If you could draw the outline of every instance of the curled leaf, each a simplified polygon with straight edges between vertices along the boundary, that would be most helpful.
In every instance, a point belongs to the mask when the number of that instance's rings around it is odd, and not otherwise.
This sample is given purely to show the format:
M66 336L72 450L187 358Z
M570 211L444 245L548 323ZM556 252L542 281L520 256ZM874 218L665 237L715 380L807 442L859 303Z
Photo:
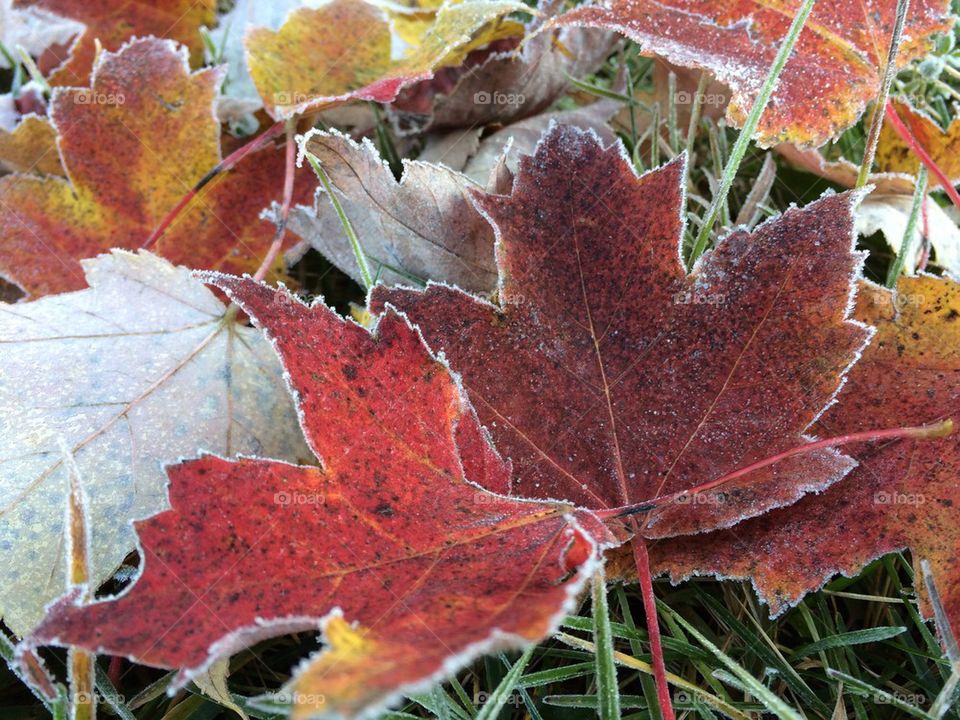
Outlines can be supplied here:
M568 90L572 78L579 79L596 71L613 51L617 41L615 34L594 29L567 28L555 33L534 33L542 24L542 17L536 17L529 23L529 36L520 47L516 41L504 41L473 51L460 65L441 68L433 78L416 83L403 90L390 106L390 114L396 126L405 133L468 127L498 123L507 124L544 112ZM545 14L552 3L544 2L539 7Z
M277 120L312 112L350 100L392 101L404 85L429 77L440 66L459 62L463 49L485 25L509 13L529 11L524 4L513 0L476 0L445 5L437 12L434 21L424 26L418 43L399 59L394 57L394 40L388 16L383 9L362 0L333 0L318 8L301 8L292 12L278 31L257 27L246 35L247 61L251 76L268 113Z

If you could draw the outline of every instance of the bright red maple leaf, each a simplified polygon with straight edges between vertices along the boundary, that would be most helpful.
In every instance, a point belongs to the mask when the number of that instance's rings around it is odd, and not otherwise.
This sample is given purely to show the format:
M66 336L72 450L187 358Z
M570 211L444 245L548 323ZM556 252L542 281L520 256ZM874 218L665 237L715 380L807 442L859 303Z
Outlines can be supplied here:
M55 604L28 643L78 646L156 666L180 668L182 681L219 659L268 636L325 627L330 645L303 669L293 688L301 712L331 711L352 715L387 702L400 691L457 668L484 650L538 640L549 633L592 571L608 532L592 514L558 503L517 500L485 492L471 480L505 488L508 469L491 448L446 367L430 355L416 331L397 313L386 314L373 334L320 304L308 308L289 295L248 279L216 275L211 279L267 331L287 367L307 438L323 469L254 458L234 462L208 456L169 468L171 510L136 524L144 562L141 575L124 595L82 606L70 595Z
M389 302L417 323L429 345L449 360L500 451L514 463L513 495L565 499L593 509L632 505L694 487L805 442L804 433L838 389L843 374L870 336L868 328L848 318L848 304L862 255L853 251L851 207L856 194L828 196L802 210L792 209L753 232L733 231L687 275L680 259L683 159L640 177L618 147L604 149L593 135L558 125L547 134L532 157L523 159L511 196L475 195L476 203L494 225L498 237L499 305L446 286L431 285L424 291L374 288L370 305L377 312ZM673 503L650 515L642 534L658 538L724 527L828 486L847 473L854 463L832 450L822 450L784 460L697 497L697 503Z

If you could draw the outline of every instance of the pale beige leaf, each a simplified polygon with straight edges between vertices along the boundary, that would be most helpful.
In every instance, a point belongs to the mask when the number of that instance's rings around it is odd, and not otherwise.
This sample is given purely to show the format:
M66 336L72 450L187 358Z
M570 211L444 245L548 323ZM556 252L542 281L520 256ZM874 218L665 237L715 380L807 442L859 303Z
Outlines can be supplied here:
M472 291L481 292L493 290L497 277L493 259L494 236L492 228L473 206L468 197L469 187L481 188L463 175L444 166L414 161L404 161L404 175L398 183L369 140L361 144L338 132L313 132L304 141L306 149L317 157L328 175L346 214L355 229L373 272L386 284L411 284L429 279L451 283ZM324 193L318 192L314 208L296 207L291 212L289 228L329 259L335 265L359 282L361 277L354 253L330 200Z
M188 271L150 254L118 251L82 262L90 288L14 305L0 304L0 439L0 616L13 631L22 636L41 618L45 604L65 592L66 562L63 530L68 480L59 445L65 440L85 481L90 517L91 574L94 586L105 581L136 546L131 520L148 517L168 507L163 465L205 450L222 455L259 454L295 461L308 457L279 361L260 332L235 324L222 302Z

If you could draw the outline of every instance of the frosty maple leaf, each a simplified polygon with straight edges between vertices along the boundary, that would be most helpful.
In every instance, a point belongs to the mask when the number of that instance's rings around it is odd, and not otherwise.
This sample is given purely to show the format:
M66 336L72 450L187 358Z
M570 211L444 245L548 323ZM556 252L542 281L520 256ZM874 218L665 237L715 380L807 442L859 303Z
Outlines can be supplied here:
M171 42L152 38L134 41L115 54L104 51L94 72L91 88L55 89L51 103L51 118L58 131L58 144L68 178L11 175L0 178L0 238L5 250L0 260L0 272L34 295L77 289L84 285L78 261L114 247L140 248L158 221L220 160L220 128L212 109L222 72L218 68L190 74L186 53ZM157 245L156 250L173 262L206 269L255 270L274 236L274 227L257 216L278 195L284 168L283 152L271 147L259 152L253 160L209 183ZM312 189L310 182L299 182L298 199L308 198Z
M445 166L415 161L403 161L403 177L397 181L370 141L359 144L343 134L311 132L302 147L317 158L327 174L347 216L364 242L363 248L371 268L383 270L380 276L386 283L409 282L410 278L431 278L448 282L476 291L490 291L497 281L493 256L494 232L469 201L468 188L475 186L467 177ZM334 264L359 282L363 280L354 252L344 232L342 222L325 193L318 193L313 207L296 207L291 215L290 228L323 254Z
M129 520L148 516L166 507L162 461L194 454L201 448L226 455L267 452L289 460L308 457L275 355L260 334L225 317L225 306L188 272L148 253L116 252L83 262L90 288L11 306L0 304L0 345L3 349L3 370L0 374L0 435L5 442L0 477L0 615L9 628L21 636L39 620L46 602L64 593L63 527L68 484L58 440L66 442L84 479L90 513L91 574L95 585L109 578L136 543Z
M171 39L184 44L194 53L199 53L202 48L200 25L213 25L215 0L17 0L17 7L40 9L82 23L86 30L76 36L65 59L53 49L41 56L40 66L54 70L48 81L53 85L85 86L94 67L98 41L104 50L115 51L132 38L139 36L153 36Z
M821 145L857 121L867 104L877 96L894 23L897 3L880 0L843 0L816 3L759 125L756 140L765 147L781 141L805 145ZM800 3L796 0L783 0L773 3L750 0L689 2L685 0L608 0L600 5L575 7L549 25L584 25L617 30L637 42L645 53L661 56L678 65L706 69L730 87L732 94L726 115L738 126L744 122ZM899 66L923 55L929 48L933 33L949 31L952 25L949 0L917 0L911 4L898 60Z
M523 3L510 0L477 0L447 3L437 11L434 21L424 26L419 42L403 57L394 59L394 40L389 19L384 9L363 0L334 0L318 8L301 8L294 11L278 31L255 27L246 36L247 62L251 76L268 113L276 119L288 118L350 100L392 101L405 85L431 76L437 67L458 62L476 33L493 20L513 12L530 12Z
M804 442L804 431L836 392L842 375L867 340L868 328L848 318L848 303L862 256L852 250L852 194L828 196L802 210L792 209L752 233L732 232L687 275L680 259L683 160L638 178L619 147L603 148L593 135L569 127L554 127L531 156L523 159L510 196L474 196L498 232L499 302L496 306L451 287L429 285L425 291L374 288L370 305L375 312L388 303L410 315L431 347L448 358L500 451L514 462L514 495L563 498L593 509L636 504L696 486ZM818 451L782 461L701 496L696 504L675 503L653 514L642 532L653 537L694 532L731 524L829 485L847 473L853 462L834 451Z
M852 576L875 557L909 547L917 566L922 559L930 560L943 604L956 628L960 622L960 526L956 520L960 502L960 440L955 436L940 440L900 440L852 447L850 451L860 464L848 478L820 495L811 495L792 506L694 540L679 538L650 546L653 568L669 572L674 579L701 573L749 579L775 616L838 573ZM877 334L850 373L837 402L818 422L818 429L830 434L854 432L886 423L899 424L956 416L960 393L960 286L954 280L924 276L901 279L896 294L866 283L860 292L856 316L878 327Z
M399 314L387 313L373 335L319 303L311 307L249 279L215 275L212 280L265 328L287 367L307 438L324 469L253 459L232 462L209 456L169 468L172 510L136 524L145 565L139 578L123 596L78 607L69 596L52 607L30 642L79 645L102 653L126 655L146 664L180 668L183 681L217 659L267 636L324 627L329 646L301 669L291 685L296 718L324 710L352 716L389 702L397 693L455 669L484 650L539 640L551 631L593 568L607 531L592 514L559 503L516 500L486 492L470 480L505 486L508 469L489 446L446 367L431 356L416 333Z

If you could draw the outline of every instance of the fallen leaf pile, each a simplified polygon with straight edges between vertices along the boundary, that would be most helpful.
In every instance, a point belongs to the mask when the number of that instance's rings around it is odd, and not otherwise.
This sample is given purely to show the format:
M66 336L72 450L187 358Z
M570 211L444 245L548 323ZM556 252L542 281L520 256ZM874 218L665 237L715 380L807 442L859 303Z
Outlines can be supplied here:
M592 580L603 593L603 575L644 582L646 566L677 581L702 574L749 579L775 616L840 574L853 575L878 556L905 549L931 568L937 588L919 588L919 609L929 619L942 607L960 629L958 440L931 433L835 447L815 441L881 429L948 427L960 404L960 244L956 224L939 205L923 214L941 276L916 271L930 256L919 242L893 291L865 281L858 233L903 238L917 164L912 145L884 129L877 158L879 187L832 192L759 221L758 201L687 267L697 155L679 152L643 172L640 158L692 117L663 87L707 87L730 93L703 116L743 124L799 3L615 0L565 10L547 0L534 7L513 0L237 2L218 16L214 2L22 0L0 4L0 39L26 57L0 110L0 292L0 333L0 618L19 644L10 662L47 702L38 654L59 646L172 670L171 692L194 684L237 712L369 717L443 680L484 654L529 646L552 635ZM857 168L813 151L859 121L879 93L895 2L818 2L751 139L840 186L854 187ZM239 700L226 685L229 659L266 640L302 632L320 635L323 646L273 684L277 693ZM946 0L912 2L898 63L917 61L952 24ZM898 104L912 131L954 180L955 131ZM652 91L635 94L624 35L661 60ZM350 285L350 296L315 297L335 284ZM87 563L82 586L66 569Z

